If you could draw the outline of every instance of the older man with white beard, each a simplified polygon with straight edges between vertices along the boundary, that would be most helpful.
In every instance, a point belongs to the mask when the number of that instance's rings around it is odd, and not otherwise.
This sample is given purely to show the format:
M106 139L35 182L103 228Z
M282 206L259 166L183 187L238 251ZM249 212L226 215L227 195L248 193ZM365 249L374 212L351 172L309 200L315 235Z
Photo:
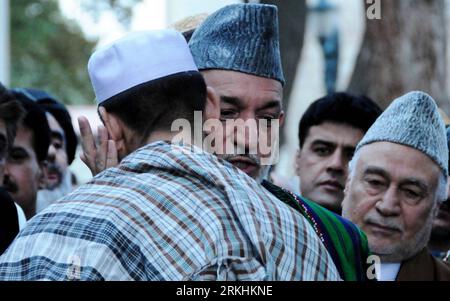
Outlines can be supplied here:
M347 182L343 204L343 216L354 222L367 234L371 251L381 259L378 279L385 281L433 280L444 281L450 280L450 269L433 257L426 248L431 232L433 220L436 215L439 204L445 200L447 195L448 151L445 128L434 101L429 95L421 92L412 92L394 101L369 130L357 147L355 155L350 164L350 174Z
M446 260L447 264L450 264L448 260L450 256L450 196L448 196L446 200L440 205L438 214L433 224L433 228L431 233L431 237L428 246L432 252L435 257ZM450 128L447 124L447 144L450 148ZM450 185L450 179L447 184Z

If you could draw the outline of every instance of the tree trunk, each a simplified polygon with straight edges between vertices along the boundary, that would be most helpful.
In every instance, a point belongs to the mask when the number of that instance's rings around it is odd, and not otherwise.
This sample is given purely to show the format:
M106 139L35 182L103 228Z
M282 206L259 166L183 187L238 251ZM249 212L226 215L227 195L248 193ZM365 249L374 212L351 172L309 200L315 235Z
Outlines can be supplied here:
M276 5L279 11L279 16L280 46L282 62L286 83L284 90L284 108L287 109L289 104L289 100L293 86L303 46L303 42L307 9L305 0L263 0L261 3Z
M413 90L421 90L430 94L437 102L441 109L450 115L450 104L448 100L446 60L446 6L444 0L403 0L399 1L381 0L381 19L366 20L366 30L362 46L348 90L353 93L365 94L374 99L381 107L386 108L396 97ZM366 4L366 9L371 5Z
M281 57L286 83L283 90L283 107L286 113L287 112L290 100L290 96L292 91L303 46L306 21L307 8L305 0L264 0L260 3L276 5L278 7ZM285 143L284 131L280 131L280 147Z

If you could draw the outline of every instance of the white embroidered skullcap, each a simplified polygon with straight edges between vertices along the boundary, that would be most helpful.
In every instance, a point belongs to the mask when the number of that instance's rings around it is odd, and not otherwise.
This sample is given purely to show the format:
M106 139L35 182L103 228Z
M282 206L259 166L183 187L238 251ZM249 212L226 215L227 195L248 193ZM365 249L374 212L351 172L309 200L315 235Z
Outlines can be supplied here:
M100 104L110 98L136 86L161 78L178 73L198 70L195 64L188 46L182 34L172 29L166 29L164 30L138 32L132 33L121 39L96 51L91 57L88 64L88 70L92 85L96 96L97 104Z

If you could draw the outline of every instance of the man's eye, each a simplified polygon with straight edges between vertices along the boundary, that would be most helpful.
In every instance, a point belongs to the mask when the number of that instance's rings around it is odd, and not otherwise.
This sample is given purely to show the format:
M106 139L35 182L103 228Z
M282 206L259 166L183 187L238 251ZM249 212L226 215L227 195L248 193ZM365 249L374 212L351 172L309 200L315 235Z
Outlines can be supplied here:
M327 147L317 147L313 148L314 153L315 153L320 156L326 156L330 154L331 154L331 149Z
M371 187L378 188L382 186L384 184L381 181L377 180L369 180L371 179L367 180L367 182Z
M262 119L263 119L267 121L269 126L271 125L271 121L274 120L278 119L278 116L272 115L262 115L257 118L261 120Z
M373 178L368 178L364 179L364 181L366 183L367 191L370 193L374 193L372 194L378 193L383 190L385 186L385 182L379 179Z
M20 161L24 160L28 157L26 153L22 151L12 151L9 153L8 160L15 162L16 161Z
M403 189L403 193L406 199L413 203L417 202L418 201L423 198L423 193L415 190L414 189L410 189L406 188L407 189Z
M412 198L416 198L420 197L420 194L417 193L411 190L406 190L405 193L406 196Z
M237 111L233 110L221 110L221 119L235 119L237 118L239 113Z
M55 149L61 149L63 147L62 143L58 142L53 142L52 144Z

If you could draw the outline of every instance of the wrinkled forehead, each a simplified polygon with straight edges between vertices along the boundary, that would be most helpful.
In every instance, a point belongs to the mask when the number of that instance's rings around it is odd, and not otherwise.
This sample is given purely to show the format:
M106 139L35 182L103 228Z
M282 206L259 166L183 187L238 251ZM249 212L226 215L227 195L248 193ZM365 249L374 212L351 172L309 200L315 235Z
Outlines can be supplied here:
M439 166L431 158L420 151L414 148L396 143L388 142L382 141L384 142L376 142L363 146L358 152L355 157L356 163L356 167L361 173L368 168L377 168L384 171L389 176L397 179L406 178L413 176L421 179L425 181L437 181L442 173Z
M276 80L264 77L249 74L235 71L223 70L205 70L201 71L205 79L207 85L213 88L218 93L219 97L232 97L241 99L245 101L249 104L266 102L271 101L275 101L282 102L283 90L281 83Z
M355 148L358 143L362 138L364 136L364 132L360 129L349 125L344 123L340 123L325 121L318 125L311 126L306 134L305 141L313 142L316 141L321 141L343 146Z

